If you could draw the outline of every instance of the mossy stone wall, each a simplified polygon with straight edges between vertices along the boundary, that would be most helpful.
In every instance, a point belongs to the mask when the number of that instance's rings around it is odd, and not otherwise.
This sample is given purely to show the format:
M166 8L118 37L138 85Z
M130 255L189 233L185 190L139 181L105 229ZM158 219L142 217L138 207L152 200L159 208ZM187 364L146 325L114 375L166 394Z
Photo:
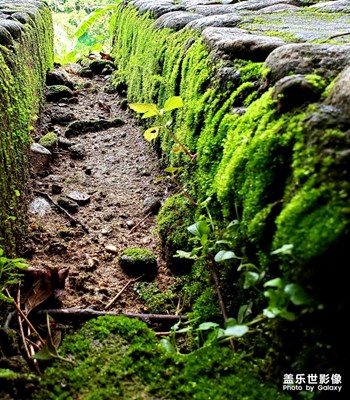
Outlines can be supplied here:
M309 346L308 355L310 363L319 348L320 368L329 362L339 366L345 335L334 336L334 331L341 332L344 313L350 301L346 297L346 280L341 279L347 257L346 245L349 241L350 184L348 178L348 169L342 156L348 147L348 124L326 105L336 75L345 67L330 59L327 69L322 71L322 62L315 56L315 66L294 81L295 87L303 82L296 98L287 91L278 92L283 82L275 82L263 62L256 62L253 53L241 53L243 60L233 54L239 44L229 54L220 52L205 39L209 34L190 29L155 29L153 16L159 16L160 12L154 2L150 2L153 13L145 13L145 2L134 2L136 8L123 6L118 13L114 49L117 64L116 83L126 85L129 102L155 102L161 107L169 96L179 95L183 98L185 106L174 113L173 129L178 138L198 157L191 161L185 154L175 150L176 144L166 135L156 144L164 166L183 166L182 182L200 205L209 195L212 199L209 206L217 224L222 227L234 219L239 220L239 237L233 250L266 272L266 278L282 277L283 281L302 285L315 301L315 311L304 319L294 334L298 339L291 348L294 355ZM224 291L231 316L236 316L240 305L252 301L258 309L267 299L247 290L242 298L242 280L237 272L238 263L234 261L221 266L220 274L225 283ZM161 212L160 229L168 254L177 250L188 250L186 241L179 243L179 237L186 238L186 225L178 224L168 214L174 210L175 201L169 200ZM179 221L191 219L191 224L205 211L199 207L195 210L188 203L186 219L184 211L179 217ZM293 245L292 254L270 254L284 245ZM304 53L304 59L311 60L319 48L315 43L308 53ZM311 92L313 100L304 101L304 95ZM303 69L301 60L293 65L297 69ZM286 48L293 38L284 37ZM164 15L157 20L158 28ZM341 45L331 50L341 51ZM175 212L185 207L176 206ZM175 228L180 235L172 234Z
M44 1L9 1L0 2L0 150L0 246L6 249L8 256L16 252L16 239L20 236L25 225L26 213L26 190L28 175L28 153L30 141L30 134L43 102L43 89L45 82L46 72L53 66L53 30L50 10Z

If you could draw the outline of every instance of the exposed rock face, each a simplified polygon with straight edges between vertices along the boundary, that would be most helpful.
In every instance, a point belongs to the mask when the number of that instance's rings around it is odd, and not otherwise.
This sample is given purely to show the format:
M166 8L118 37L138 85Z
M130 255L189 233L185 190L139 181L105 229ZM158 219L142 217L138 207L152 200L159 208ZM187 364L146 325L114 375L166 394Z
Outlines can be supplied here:
M155 28L168 28L172 29L176 31L181 29L185 26L192 21L196 20L201 17L201 15L193 13L182 11L174 11L167 13L158 18L154 25Z
M266 60L266 65L270 70L269 76L274 83L283 77L292 74L311 74L316 70L322 76L329 78L333 78L349 64L350 60L350 45L321 45L304 43L306 44L290 44L280 47L271 53Z
M349 99L350 87L350 67L347 67L341 74L337 80L330 93L327 99L326 98L326 103L334 106L341 111L344 116L350 116L350 103Z
M236 28L214 28L210 27L205 29L203 32L203 36L204 40L209 47L214 49L217 52L223 53L227 55L232 59L237 58L258 61L264 61L269 54L275 49L286 44L283 40L278 38L251 34L249 32Z

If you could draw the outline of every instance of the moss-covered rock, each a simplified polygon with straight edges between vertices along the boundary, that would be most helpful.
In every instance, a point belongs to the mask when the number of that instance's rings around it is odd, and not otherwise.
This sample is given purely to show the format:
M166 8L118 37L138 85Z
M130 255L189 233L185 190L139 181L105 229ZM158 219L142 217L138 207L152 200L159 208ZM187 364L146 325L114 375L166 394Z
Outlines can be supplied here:
M123 270L130 275L138 276L143 274L148 275L152 275L156 273L157 269L157 261L155 255L151 251L147 249L135 248L128 248L130 249L123 250L119 258L119 263Z
M68 87L64 85L52 85L47 87L46 94L46 99L49 101L53 101L53 102L61 100L63 98L70 98L74 95L72 90Z
M58 138L56 133L52 132L48 132L48 133L41 137L39 141L39 144L48 149L51 151L54 150L57 146Z
M43 400L72 398L89 399L161 399L199 399L234 400L251 399L268 400L272 398L284 400L288 399L290 395L280 392L270 384L263 382L245 357L226 348L215 345L198 350L187 356L182 356L175 353L168 353L157 341L155 335L143 322L122 317L102 317L87 323L78 333L65 338L60 352L74 361L74 365L57 362L51 367L47 368L41 378L40 386L34 396L35 400Z

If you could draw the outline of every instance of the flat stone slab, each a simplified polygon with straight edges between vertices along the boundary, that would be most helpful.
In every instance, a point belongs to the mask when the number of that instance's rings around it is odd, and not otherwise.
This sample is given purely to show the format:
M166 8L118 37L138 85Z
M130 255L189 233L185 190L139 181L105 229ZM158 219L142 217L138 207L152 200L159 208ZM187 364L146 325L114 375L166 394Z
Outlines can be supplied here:
M315 72L327 79L331 79L337 76L344 68L350 64L350 44L342 45L314 44L303 43L299 44L290 44L277 48L270 54L266 60L266 67L270 69L269 77L273 83L289 74L303 74L301 75L311 74Z
M223 53L229 55L232 59L236 58L245 59L256 61L264 61L271 52L277 48L286 44L284 40L275 37L271 37L251 34L244 30L237 28L219 28L211 27L205 29L202 34L205 42L208 47L219 53Z
M349 0L338 0L336 1L331 1L314 4L315 5L310 6L310 8L317 9L318 11L327 12L349 12L350 10L350 4Z
M185 10L183 6L179 5L175 5L172 1L160 0L136 0L129 3L138 9L138 11L142 13L151 12L155 18L157 18L164 14L174 11Z
M263 34L265 32L270 35L276 35L282 37L288 42L304 42L320 40L326 41L331 37L336 34L349 31L350 23L350 14L346 15L323 13L318 13L305 9L298 9L286 10L282 13L278 12L265 13L266 9L250 14L251 18L246 15L246 20L239 26L250 31L259 32ZM350 37L346 37L338 39L339 42L349 41Z
M154 28L169 28L177 31L185 27L189 23L202 17L202 16L197 14L184 11L175 11L164 14L158 18L154 24Z
M226 14L222 15L216 15L204 17L201 17L190 22L185 27L197 30L203 30L208 27L234 27L242 21L242 17L241 17L236 14Z

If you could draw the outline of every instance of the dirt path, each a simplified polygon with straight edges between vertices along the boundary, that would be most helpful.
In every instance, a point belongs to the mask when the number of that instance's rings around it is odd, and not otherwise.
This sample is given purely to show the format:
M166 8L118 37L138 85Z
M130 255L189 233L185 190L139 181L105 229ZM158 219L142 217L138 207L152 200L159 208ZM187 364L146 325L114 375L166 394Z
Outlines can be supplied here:
M125 121L125 125L93 133L86 133L69 139L73 145L82 144L85 157L72 157L72 150L58 148L48 171L39 175L48 175L43 177L32 174L31 185L32 199L41 204L38 211L33 206L30 215L30 232L27 247L31 256L30 265L37 268L70 268L62 307L92 307L101 310L131 278L125 274L118 264L118 254L126 248L139 247L151 250L156 254L159 268L155 281L162 291L174 280L162 259L154 214L149 216L132 234L129 230L145 217L144 201L151 198L163 201L170 194L166 183L155 184L153 179L162 174L156 156L147 142L143 139L141 130L136 126L134 117L131 113L120 108L123 98L116 93L107 94L104 90L109 84L105 77L99 76L89 79L84 79L69 72L69 79L73 81L78 89L75 93L74 102L63 100L46 104L40 132L36 132L37 138L50 131L55 132L63 138L66 127L62 121L55 121L60 114L62 119L109 119L119 117ZM36 191L47 193L55 201L71 192L79 192L90 196L90 203L80 206L77 212L72 215L89 229L87 234L80 226L72 227L70 221L55 208L52 204L48 205L42 197L35 196ZM110 309L114 311L133 312L148 312L131 284L119 299ZM107 251L106 246L116 246L116 252Z

